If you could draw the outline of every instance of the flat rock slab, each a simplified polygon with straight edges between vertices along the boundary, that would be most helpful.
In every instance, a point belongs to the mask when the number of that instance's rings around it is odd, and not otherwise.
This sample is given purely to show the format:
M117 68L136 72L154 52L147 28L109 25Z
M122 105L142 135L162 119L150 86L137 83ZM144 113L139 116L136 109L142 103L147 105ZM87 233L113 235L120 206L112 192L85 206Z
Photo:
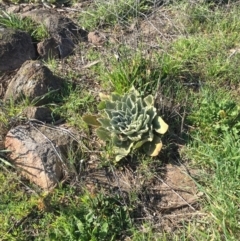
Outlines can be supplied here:
M9 29L4 28L0 27L0 71L8 71L16 69L20 67L26 60L35 59L36 56L34 47L32 43L31 38L29 34L25 32L17 30Z
M22 175L29 179L32 182L36 184L42 188L47 190L51 189L57 185L63 176L67 166L63 163L66 159L67 152L73 143L71 139L68 134L61 129L53 129L49 127L45 126L40 126L36 127L31 125L27 126L20 125L10 130L7 134L5 141L5 148L11 151L9 157L12 162L16 167L20 169Z
M38 105L49 103L46 94L51 90L57 90L61 89L63 83L62 79L58 77L53 75L51 71L39 61L26 61L18 71L14 78L10 82L5 94L4 99L5 101L9 99L14 99L12 100L17 101L23 97L27 97L31 101L36 101ZM43 99L44 94L46 97Z

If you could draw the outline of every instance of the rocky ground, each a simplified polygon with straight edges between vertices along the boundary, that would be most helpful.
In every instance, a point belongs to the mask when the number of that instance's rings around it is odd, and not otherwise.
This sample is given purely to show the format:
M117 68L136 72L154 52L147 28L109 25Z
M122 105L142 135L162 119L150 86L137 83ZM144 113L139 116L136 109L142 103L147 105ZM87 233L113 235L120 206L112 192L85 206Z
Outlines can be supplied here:
M86 9L91 1L83 1L72 6L47 7L41 4L23 4L13 5L1 4L2 9L9 13L15 13L22 17L27 16L39 23L43 23L48 31L48 37L39 42L33 42L30 35L23 31L0 27L0 92L1 102L0 111L4 112L5 104L10 101L19 102L23 97L36 104L26 107L19 116L11 117L9 125L0 124L0 149L7 149L12 152L4 157L17 167L18 173L43 189L50 190L57 187L61 181L69 185L83 185L96 194L102 188L107 192L118 192L122 195L128 195L133 189L140 195L139 214L139 219L148 217L154 220L156 224L164 230L170 232L184 222L197 217L199 207L198 200L199 194L191 176L198 174L192 170L188 170L178 159L177 153L173 149L172 157L163 165L156 168L155 173L147 181L143 174L133 165L126 165L119 169L114 167L114 170L99 167L98 146L102 146L94 135L87 136L84 131L70 125L60 116L54 116L49 107L53 103L51 93L60 93L69 79L69 71L81 72L81 79L73 77L70 81L76 85L85 83L89 88L89 93L95 93L95 102L100 88L97 78L93 74L91 68L99 63L102 59L91 61L86 60L86 53L94 48L104 55L112 51L112 58L116 57L117 50L123 45L127 45L136 50L140 41L145 47L144 51L147 59L155 51L160 52L159 41L169 42L182 32L181 24L177 23L178 19L174 17L174 13L158 8L146 17L139 18L129 26L114 26L114 29L107 28L87 30L83 29L76 21L77 13ZM79 170L69 167L67 151L72 148L77 152L82 144L89 141L92 145L96 145L95 151L90 150L84 162L84 168L78 164ZM44 64L50 54L56 60L57 68L54 72ZM170 108L166 103L165 108Z

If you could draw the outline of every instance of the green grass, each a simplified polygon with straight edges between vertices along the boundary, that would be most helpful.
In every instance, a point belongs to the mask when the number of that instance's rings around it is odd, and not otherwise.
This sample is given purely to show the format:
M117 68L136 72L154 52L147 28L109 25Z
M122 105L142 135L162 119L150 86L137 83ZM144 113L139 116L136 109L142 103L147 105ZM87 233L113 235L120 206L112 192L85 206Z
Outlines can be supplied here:
M240 155L239 151L240 143L239 141L240 107L237 101L233 97L229 91L218 89L213 89L208 87L201 90L192 107L192 112L188 117L189 123L195 127L191 132L192 141L183 149L182 156L187 159L191 160L191 164L201 169L206 170L199 186L205 195L205 210L209 215L206 222L206 226L208 226L207 232L200 232L200 239L212 236L216 240L237 240L240 234L239 223L239 206L240 194L239 190L240 166Z
M69 4L73 1L69 0L46 0L47 3L55 5L58 4L61 6L63 4ZM28 3L39 3L39 0L10 0L7 2L15 4ZM1 2L2 0L0 1Z
M175 22L181 21L181 34L168 41L158 41L160 50L154 50L149 57L141 53L147 46L142 45L137 50L128 45L117 47L121 55L119 61L114 58L111 44L105 46L106 52L95 48L90 48L85 56L87 61L101 60L101 62L91 67L86 73L76 73L71 69L67 70L66 80L81 80L76 84L67 84L64 94L55 96L55 102L50 106L55 114L66 120L67 124L86 134L91 145L91 140L96 138L95 130L86 126L82 120L84 114L98 114L97 106L99 103L98 92L108 93L112 91L123 95L133 84L144 95L151 94L155 96L159 111L169 125L169 132L163 139L164 148L159 157L152 159L141 153L135 153L118 166L113 168L113 154L111 144L90 147L88 152L82 147L82 153L69 152L69 161L78 167L81 159L85 163L95 157L99 166L108 170L122 171L127 166L134 165L134 173L141 176L143 183L151 180L156 174L161 175L159 169L163 163L169 162L177 158L190 167L198 170L198 174L194 177L198 190L201 194L199 198L200 214L192 217L190 221L174 226L172 232L163 232L151 218L147 217L136 218L142 203L139 189L133 186L127 198L101 189L91 193L84 188L84 181L80 173L50 193L45 193L25 180L21 180L7 164L0 160L0 240L7 240L124 240L141 241L150 240L184 240L188 241L217 240L225 240L236 241L240 239L240 183L240 108L239 99L240 72L239 67L240 55L238 51L240 38L239 4L226 5L226 1L219 4L214 1L203 1L194 4L190 1L173 1L163 6L172 13ZM78 16L86 29L94 29L98 26L108 30L119 24L126 26L142 12L150 10L148 1L141 1L138 6L135 1L96 1ZM0 119L9 129L11 118L20 115L23 106L31 104L26 102L20 106L10 102L1 113ZM0 19L0 24L19 29L27 29L26 25L12 16L10 20L5 16ZM57 74L57 62L51 59L45 63ZM83 83L84 74L88 76L87 81ZM166 102L173 103L172 107L167 106ZM70 56L66 61L73 61ZM1 158L6 156L1 152Z
M96 108L96 104L94 99L94 95L90 92L85 89L80 87L80 86L75 89L71 86L71 85L66 88L70 88L65 92L68 93L66 92L70 93L63 96L61 102L56 105L52 105L53 112L54 114L59 115L64 118L66 119L66 120L71 126L75 126L81 128L85 126L86 128L86 126L82 120L83 113L94 112ZM60 102L60 97L59 100Z
M112 65L110 70L106 70L105 74L103 74L101 79L103 84L107 85L111 84L112 90L117 93L122 94L128 91L133 85L139 90L140 94L144 95L151 94L155 94L157 88L159 83L160 74L160 70L156 64L154 63L154 59L147 59L142 55L137 53L132 56L126 56L128 57L123 56L120 61L114 60L112 61Z
M4 11L3 11L1 12L0 13L0 26L7 28L11 28L13 29L25 31L29 33L33 40L34 41L40 41L45 39L50 36L49 35L45 26L41 24L36 24L34 21L27 17L23 18L22 19L19 15L8 13Z
M93 30L97 28L107 27L117 25L115 24L125 25L129 22L135 18L139 17L143 13L148 11L150 6L150 1L146 1L144 0L140 1L130 0L120 0L116 1L116 0L111 1L101 0L94 0L91 6L87 10L82 12L79 17L79 23L85 28L89 30Z

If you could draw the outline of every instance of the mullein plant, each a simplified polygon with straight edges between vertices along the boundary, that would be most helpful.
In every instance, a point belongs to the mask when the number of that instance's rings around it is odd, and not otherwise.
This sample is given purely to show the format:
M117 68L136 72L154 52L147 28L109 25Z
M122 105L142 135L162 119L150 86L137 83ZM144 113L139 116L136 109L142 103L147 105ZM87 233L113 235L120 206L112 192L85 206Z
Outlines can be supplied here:
M151 156L157 156L162 147L161 135L163 135L168 130L168 126L158 114L156 109L154 106L154 99L152 95L148 95L144 99L137 90L133 86L129 91L123 95L113 94L111 96L99 95L103 98L101 104L103 112L101 116L96 116L84 115L83 120L88 124L93 125L98 127L96 131L98 137L104 141L112 143L116 157L117 162L128 155L132 151L140 148L145 152Z

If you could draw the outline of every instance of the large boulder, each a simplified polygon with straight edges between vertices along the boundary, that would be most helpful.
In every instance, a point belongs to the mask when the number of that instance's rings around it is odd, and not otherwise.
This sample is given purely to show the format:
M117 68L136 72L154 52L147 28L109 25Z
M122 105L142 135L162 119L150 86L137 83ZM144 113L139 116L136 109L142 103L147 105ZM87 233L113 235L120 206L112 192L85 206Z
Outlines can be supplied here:
M71 138L67 132L60 128L53 128L45 126L37 126L31 125L27 126L21 125L10 130L7 134L5 140L5 148L12 152L8 155L12 162L21 172L21 174L42 188L49 190L56 186L67 171L66 158L68 150L74 145Z
M39 105L48 103L48 99L47 94L52 90L57 90L61 89L64 80L59 77L53 75L51 71L39 61L26 61L18 71L14 78L13 78L9 84L4 97L4 100L13 99L15 102L23 97L27 97L31 101L35 101ZM45 98L42 97L45 96Z
M31 38L29 34L25 32L17 30L9 29L4 28L0 27L0 71L7 71L16 69L20 67L26 60L35 59L36 56L35 49L32 43Z

